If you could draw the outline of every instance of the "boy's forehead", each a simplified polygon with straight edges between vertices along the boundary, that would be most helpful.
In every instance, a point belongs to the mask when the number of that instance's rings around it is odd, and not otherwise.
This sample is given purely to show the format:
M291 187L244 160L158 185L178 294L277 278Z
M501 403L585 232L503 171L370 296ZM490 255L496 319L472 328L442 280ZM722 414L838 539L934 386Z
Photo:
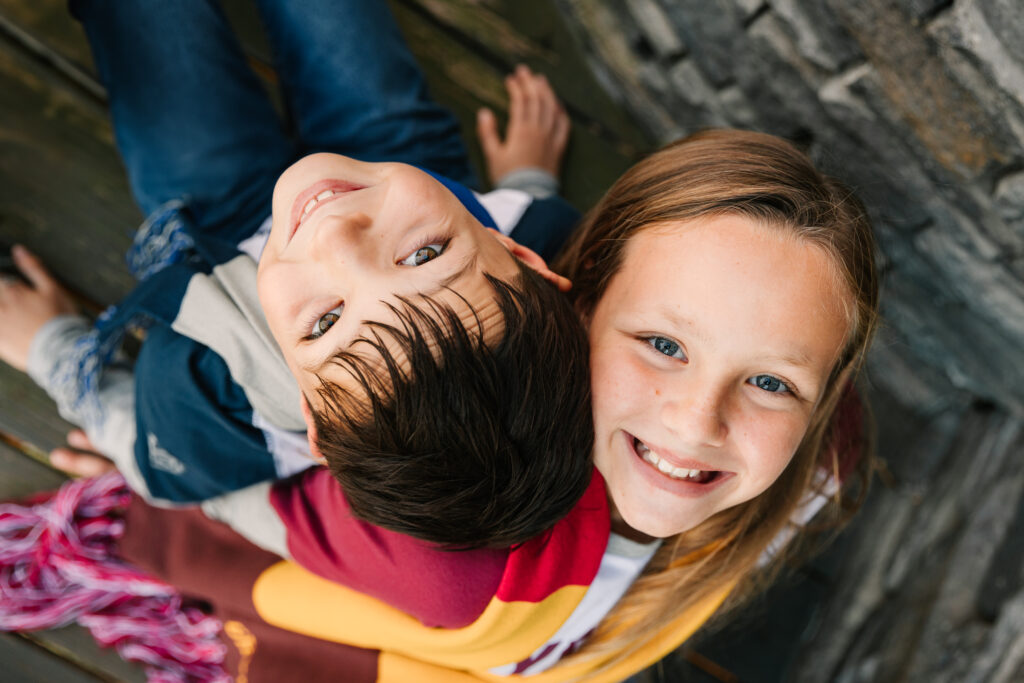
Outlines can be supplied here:
M482 271L474 271L465 275L427 299L420 297L409 297L406 303L397 298L379 302L374 308L376 314L362 322L357 330L321 361L304 369L312 388L318 387L322 380L345 387L356 383L351 371L339 359L345 354L353 354L361 359L360 366L382 378L388 374L387 363L378 346L383 347L389 358L403 375L411 369L406 344L401 339L420 334L436 359L437 342L436 333L423 317L435 322L446 338L452 334L450 316L454 314L459 326L469 338L475 341L482 338L484 344L491 345L500 340L504 333L504 319L495 288Z

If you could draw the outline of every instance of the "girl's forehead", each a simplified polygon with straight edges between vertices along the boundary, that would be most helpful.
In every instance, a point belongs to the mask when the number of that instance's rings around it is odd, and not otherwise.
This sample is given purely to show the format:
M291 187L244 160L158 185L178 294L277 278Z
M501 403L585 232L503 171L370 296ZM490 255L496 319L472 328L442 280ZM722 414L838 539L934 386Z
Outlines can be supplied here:
M677 327L676 322L681 321L679 334L692 333L724 343L773 348L784 356L808 355L805 349L815 350L809 354L830 365L849 333L849 296L843 282L837 277L831 255L814 243L742 216L726 215L671 225L663 223L632 238L620 267L606 292L606 305L614 306L621 313L645 318L650 324Z
M627 262L644 259L643 267L648 269L662 267L672 271L690 259L719 257L731 262L741 263L745 258L752 266L774 264L780 278L799 267L812 267L831 282L837 302L846 310L851 307L853 296L845 282L837 255L825 247L825 241L810 238L812 230L796 228L790 225L730 212L725 212L684 220L653 223L638 230L626 243L624 258L620 262L620 269L627 264L634 267L640 264Z

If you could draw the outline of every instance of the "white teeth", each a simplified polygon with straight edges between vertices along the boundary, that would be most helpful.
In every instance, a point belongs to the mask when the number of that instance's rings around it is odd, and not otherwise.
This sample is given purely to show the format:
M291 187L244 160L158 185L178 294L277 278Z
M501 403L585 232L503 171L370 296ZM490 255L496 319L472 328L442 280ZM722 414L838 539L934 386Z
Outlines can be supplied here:
M643 442L637 440L634 442L636 452L641 456L644 461L654 466L661 472L675 479L684 479L695 480L700 477L703 470L682 468L672 466L671 464L655 455Z
M302 215L303 219L310 214L320 200L321 201L332 196L337 193L331 190L324 190L313 198L309 200L303 208Z

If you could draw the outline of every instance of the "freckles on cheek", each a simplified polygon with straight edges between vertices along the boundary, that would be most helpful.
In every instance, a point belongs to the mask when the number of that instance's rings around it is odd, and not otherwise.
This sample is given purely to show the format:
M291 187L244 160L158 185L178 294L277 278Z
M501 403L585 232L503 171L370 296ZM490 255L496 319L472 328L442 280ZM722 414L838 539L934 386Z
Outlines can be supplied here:
M628 396L641 400L660 395L660 389L655 388L654 378L649 376L639 364L630 360L624 353L613 357L605 357L604 374L607 386L620 398Z
M792 458L804 435L806 428L805 422L801 419L776 416L772 416L767 418L757 419L746 424L743 430L743 438L749 443L757 443L757 450L761 455L765 464L773 464L779 468L784 468Z

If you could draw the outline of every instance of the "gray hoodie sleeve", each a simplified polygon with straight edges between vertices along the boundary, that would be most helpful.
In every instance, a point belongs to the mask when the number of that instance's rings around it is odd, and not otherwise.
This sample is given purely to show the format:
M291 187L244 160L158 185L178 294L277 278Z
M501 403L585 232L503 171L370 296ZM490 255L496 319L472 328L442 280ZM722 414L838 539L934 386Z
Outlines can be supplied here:
M58 361L69 354L78 339L88 334L93 327L85 317L74 315L62 315L48 321L35 336L30 347L27 371L30 377L53 398L62 417L81 427L98 451L112 460L132 489L145 498L150 499L148 488L137 466L134 454L136 433L134 377L130 370L114 366L104 368L97 391L102 411L90 421L74 409L74 399L82 392L74 377L62 383L56 381Z
M510 172L501 178L495 185L495 189L513 189L523 191L537 199L543 199L557 194L559 190L559 183L556 177L546 170L536 167L523 167Z

